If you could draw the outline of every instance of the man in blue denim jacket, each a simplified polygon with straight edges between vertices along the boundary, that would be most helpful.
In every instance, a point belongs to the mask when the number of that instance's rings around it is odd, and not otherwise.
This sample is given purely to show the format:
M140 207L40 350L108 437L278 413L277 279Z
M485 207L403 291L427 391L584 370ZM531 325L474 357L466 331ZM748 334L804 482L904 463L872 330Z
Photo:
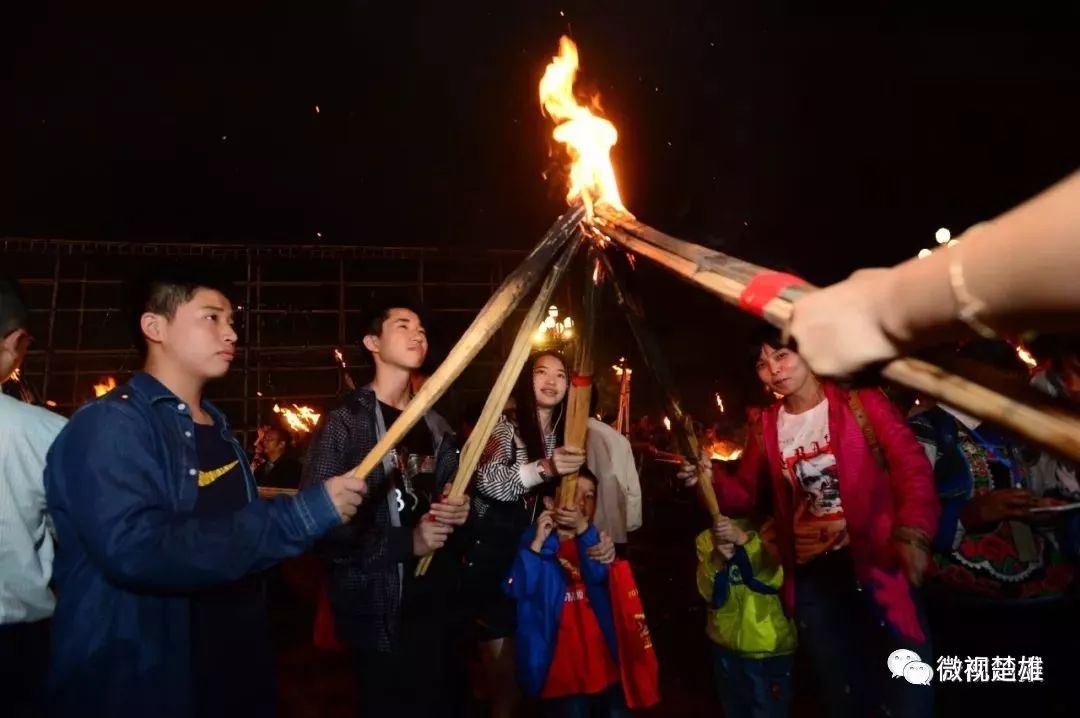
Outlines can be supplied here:
M78 410L49 451L45 478L48 507L55 524L59 547L54 570L58 599L53 629L53 661L48 682L53 715L122 716L268 715L274 713L273 664L266 637L261 588L254 574L305 550L316 538L352 517L362 501L363 483L344 474L290 497L261 502L246 458L219 411L202 397L205 384L228 373L236 341L230 302L215 282L175 268L144 283L133 304L145 353L145 367L126 384Z

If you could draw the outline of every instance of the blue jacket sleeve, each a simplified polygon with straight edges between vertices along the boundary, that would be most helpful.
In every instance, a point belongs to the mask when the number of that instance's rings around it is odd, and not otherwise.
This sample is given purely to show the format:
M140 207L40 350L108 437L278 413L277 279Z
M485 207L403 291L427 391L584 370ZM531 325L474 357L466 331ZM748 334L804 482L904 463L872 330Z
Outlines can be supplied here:
M323 485L313 486L292 497L280 497L272 501L255 500L239 511L208 517L177 512L163 473L170 471L152 451L157 437L152 436L145 418L127 406L104 402L89 406L75 416L49 452L47 474L50 510L65 516L94 565L116 583L135 590L179 591L192 590L231 581L304 551L316 537L341 522Z
M609 567L590 558L588 554L588 549L598 544L600 540L599 533L595 525L590 524L587 530L577 537L582 578L586 585L597 586L607 586Z
M561 568L555 559L558 548L558 540L554 532L548 537L539 553L534 552L530 547L534 529L529 526L522 539L520 548L511 566L510 572L504 584L505 594L518 601L538 596L544 585L544 576L551 572L560 572Z

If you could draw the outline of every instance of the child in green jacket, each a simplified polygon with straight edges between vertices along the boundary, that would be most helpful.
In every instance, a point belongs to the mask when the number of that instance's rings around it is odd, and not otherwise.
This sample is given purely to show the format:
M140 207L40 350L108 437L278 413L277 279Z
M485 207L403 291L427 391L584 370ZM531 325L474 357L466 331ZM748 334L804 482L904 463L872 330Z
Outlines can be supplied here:
M785 616L777 592L783 581L783 570L778 559L771 554L759 531L753 531L747 521L721 517L712 528L701 533L696 540L698 561L697 580L699 592L710 605L706 630L714 645L714 674L716 686L726 715L732 718L780 718L788 715L791 700L793 655L796 647L795 624ZM772 525L769 520L761 528L767 532Z

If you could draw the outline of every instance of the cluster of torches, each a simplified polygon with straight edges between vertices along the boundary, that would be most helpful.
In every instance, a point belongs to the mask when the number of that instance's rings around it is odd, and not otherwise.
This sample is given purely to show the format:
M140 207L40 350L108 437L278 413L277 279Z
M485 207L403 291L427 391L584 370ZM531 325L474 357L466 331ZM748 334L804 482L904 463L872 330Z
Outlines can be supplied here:
M539 86L539 99L544 113L554 121L553 139L565 146L571 161L567 197L569 203L582 202L590 219L595 204L603 203L625 212L609 153L618 140L618 132L613 124L578 101L574 93L574 83L579 67L578 47L567 37L561 37L558 54L547 67ZM570 316L560 319L558 307L552 306L532 337L535 345L560 345L574 338L574 323ZM322 416L311 407L294 404L285 407L275 403L273 409L294 433L310 433ZM714 460L729 461L739 458L743 451L731 442L710 436L710 443L702 447ZM117 387L115 378L108 376L93 386L95 397L101 397ZM959 240L953 238L949 229L943 227L934 232L937 245L954 247ZM1021 345L1016 345L1017 356L1030 368L1037 368L1037 360ZM335 349L333 355L345 374L346 385L353 387L341 349ZM722 397L716 392L715 400L721 414L726 413ZM918 258L930 257L931 249L922 249ZM665 415L663 422L669 433L673 423ZM598 264L592 280L598 282L600 270ZM613 366L617 376L623 375L623 367ZM589 102L593 108L599 108L598 97ZM625 368L628 380L631 369ZM52 407L56 402L45 402ZM315 113L321 110L316 104Z

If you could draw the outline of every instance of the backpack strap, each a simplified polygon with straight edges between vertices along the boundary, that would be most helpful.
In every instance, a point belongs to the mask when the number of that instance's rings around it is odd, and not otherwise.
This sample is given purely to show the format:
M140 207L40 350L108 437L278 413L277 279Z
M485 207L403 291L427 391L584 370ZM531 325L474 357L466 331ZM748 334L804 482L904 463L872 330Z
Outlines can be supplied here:
M855 417L877 463L880 468L888 471L888 466L878 439L872 425L869 420L862 402L857 390L852 390L847 392L848 405Z

